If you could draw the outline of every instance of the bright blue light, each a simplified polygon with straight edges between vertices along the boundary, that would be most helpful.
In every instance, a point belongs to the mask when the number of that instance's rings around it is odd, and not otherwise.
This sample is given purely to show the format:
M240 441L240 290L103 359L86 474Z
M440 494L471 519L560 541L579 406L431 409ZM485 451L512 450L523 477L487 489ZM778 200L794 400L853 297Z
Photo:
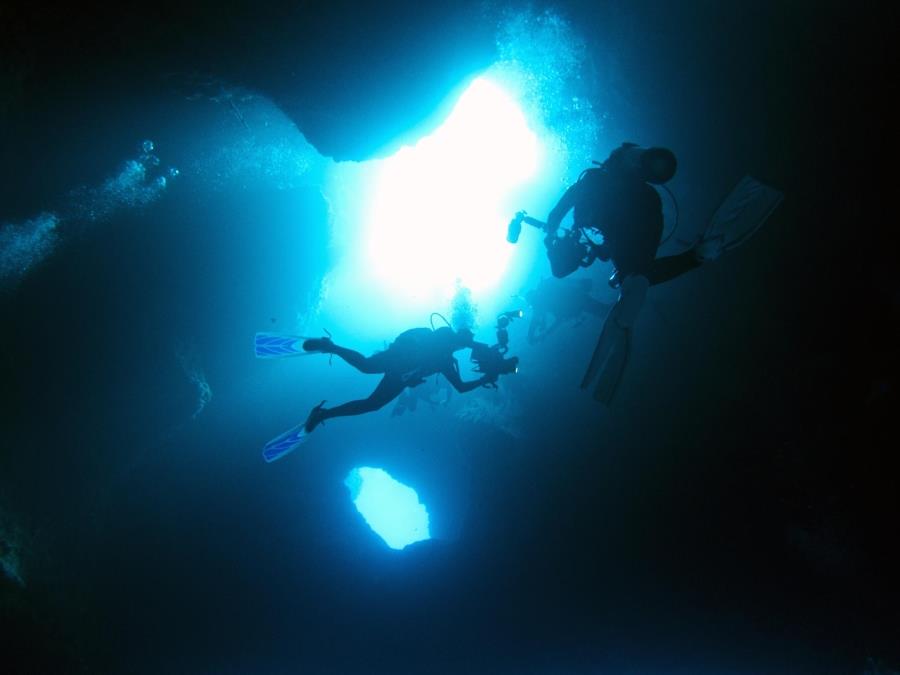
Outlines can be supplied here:
M539 176L548 160L547 149L514 97L493 79L478 77L466 88L441 126L413 146L405 147L385 159L335 164L326 190L332 212L338 261L325 281L321 310L331 322L362 336L377 336L413 326L432 311L446 308L460 281L483 305L495 293L505 298L516 290L514 264L528 266L526 249L506 242L506 228L510 217L527 201L530 208Z
M355 506L371 529L382 538L390 548L400 550L413 543L430 539L429 518L425 505L419 502L417 493L411 488L397 481L381 468L359 467L350 471L345 481Z
M502 278L514 249L504 240L504 227L516 205L509 202L512 191L534 176L538 166L539 142L516 101L490 80L478 77L465 91L442 126L412 147L406 147L380 163L370 204L364 244L372 274L383 286L402 290L418 299L451 293L457 278L476 293L490 289Z
M315 324L333 327L373 346L390 336L422 323L432 311L447 312L459 282L466 287L485 316L508 309L509 297L521 291L540 254L538 237L525 237L516 247L506 242L507 226L512 215L523 208L539 214L550 207L560 191L555 179L566 161L565 144L544 123L537 108L522 89L525 76L497 66L471 82L455 102L441 125L433 133L385 158L356 162L338 162L329 167L323 192L329 205L332 228L330 254L335 262L324 279L315 312Z

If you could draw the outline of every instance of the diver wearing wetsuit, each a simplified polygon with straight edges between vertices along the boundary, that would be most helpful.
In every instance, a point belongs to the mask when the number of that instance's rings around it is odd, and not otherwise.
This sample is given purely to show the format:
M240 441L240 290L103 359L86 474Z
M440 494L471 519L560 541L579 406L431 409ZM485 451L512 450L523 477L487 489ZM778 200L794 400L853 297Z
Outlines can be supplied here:
M359 415L377 410L399 396L405 388L419 386L428 376L438 373L442 374L458 392L464 393L496 381L496 375L486 374L477 380L464 382L460 376L458 361L453 355L455 351L476 346L472 332L464 329L456 331L448 327L436 329L418 328L409 330L401 334L386 350L367 357L356 351L334 344L330 338L310 339L304 342L303 347L305 351L335 354L362 373L371 374L384 373L383 378L368 398L348 402L332 408L324 408L324 401L312 410L305 424L305 432L310 433L322 422L333 417Z
M611 260L616 270L609 283L620 290L620 297L608 316L580 387L586 388L596 381L593 397L609 405L622 378L629 354L633 327L649 286L669 280L702 264L703 247L696 247L678 255L656 259L663 229L662 201L651 184L664 184L674 175L677 165L674 153L664 148L643 149L633 143L625 143L611 153L602 166L584 171L578 181L567 190L547 217L545 243L554 276L565 277L580 268L590 266L595 259ZM574 227L560 235L558 233L563 216L574 208ZM584 233L592 230L601 233L603 240L599 245Z
M594 259L612 260L616 271L612 282L615 287L632 274L643 276L652 285L666 281L699 266L702 260L694 249L678 255L655 259L663 231L662 201L650 183L663 184L674 175L677 164L673 152L663 148L643 149L631 143L625 143L611 153L600 167L586 170L577 182L566 191L547 217L545 242L554 276L563 277L591 264ZM578 242L581 229L600 231L604 243L597 245ZM562 236L556 235L564 215L574 207L574 228Z

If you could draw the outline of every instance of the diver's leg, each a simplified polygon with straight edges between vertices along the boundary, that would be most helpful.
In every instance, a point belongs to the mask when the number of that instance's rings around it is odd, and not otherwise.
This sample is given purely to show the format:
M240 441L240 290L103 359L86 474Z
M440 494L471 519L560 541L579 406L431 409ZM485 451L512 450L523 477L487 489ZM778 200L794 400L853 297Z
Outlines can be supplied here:
M693 249L691 249L680 254L654 259L645 275L649 281L651 286L668 281L684 273L699 267L702 263Z
M333 417L358 415L378 410L401 394L406 385L399 375L386 375L368 398L353 401L328 409L322 408L317 416L316 425L320 422Z
M384 369L383 358L381 358L383 352L367 357L360 353L354 350L336 345L330 351L341 358L346 362L361 372L367 374L384 373Z
M337 355L358 370L366 374L386 373L384 352L377 353L370 357L366 357L359 352L334 344L330 337L323 338L311 338L303 341L303 351L333 354Z

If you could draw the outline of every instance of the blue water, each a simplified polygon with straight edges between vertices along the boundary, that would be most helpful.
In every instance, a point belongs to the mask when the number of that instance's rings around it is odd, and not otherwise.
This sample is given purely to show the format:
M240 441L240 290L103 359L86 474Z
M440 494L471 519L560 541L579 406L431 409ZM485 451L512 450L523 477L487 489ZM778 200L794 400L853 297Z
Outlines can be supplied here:
M890 672L890 643L871 627L890 624L890 605L877 602L887 566L860 524L879 531L894 492L872 489L864 501L815 461L825 443L808 438L824 415L826 368L836 363L826 327L846 304L820 293L830 233L801 209L765 228L727 265L697 271L652 291L634 339L634 359L613 407L598 406L577 387L602 325L600 313L572 318L540 344L526 340L534 309L525 298L551 275L538 231L526 226L517 245L506 241L507 222L521 208L541 219L583 169L625 140L672 146L678 154L679 236L691 240L729 188L748 171L809 196L820 189L784 146L801 124L795 73L780 66L801 22L791 12L784 36L770 31L779 10L697 10L571 4L571 8L495 8L475 22L439 25L458 48L451 63L426 19L383 19L383 39L360 60L355 34L382 10L353 6L354 27L331 28L333 68L347 75L365 61L406 72L400 83L322 75L309 54L254 80L260 62L239 44L220 61L234 77L165 71L164 85L134 84L126 95L96 78L68 82L39 116L51 131L7 168L0 213L0 294L4 323L0 344L0 605L10 652L33 662L8 672L219 673ZM492 388L459 395L434 376L401 402L363 416L328 420L287 456L267 465L262 445L304 420L313 406L367 397L379 380L324 354L258 360L252 338L259 332L322 337L370 355L437 312L493 344L498 313L523 309L508 331L520 369ZM599 262L576 276L601 306L614 302L609 265ZM305 45L285 18L280 38L286 53ZM464 381L477 377L466 351L457 353ZM405 85L417 92L415 111L403 110ZM893 392L888 373L873 398Z

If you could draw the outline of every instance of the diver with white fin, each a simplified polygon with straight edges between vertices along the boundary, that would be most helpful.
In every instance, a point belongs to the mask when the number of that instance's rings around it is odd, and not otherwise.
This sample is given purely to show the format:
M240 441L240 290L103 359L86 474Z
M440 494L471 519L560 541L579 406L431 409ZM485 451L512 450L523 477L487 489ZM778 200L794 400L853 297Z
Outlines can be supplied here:
M520 211L510 223L507 239L513 243L517 241L523 222L542 229L552 274L560 279L598 260L613 262L614 269L609 285L620 290L620 297L609 314L581 386L587 389L595 379L594 398L608 405L612 400L627 363L633 328L650 286L667 281L713 260L744 242L757 231L782 200L783 194L747 176L741 181L717 210L704 234L695 242L676 240L690 247L680 254L656 258L657 249L674 234L677 222L666 239L662 238L664 221L661 198L653 185L664 186L675 174L678 161L670 149L655 147L646 149L632 143L624 143L597 167L585 170L574 184L567 189L544 223ZM572 209L575 224L569 229L560 230L562 219Z

